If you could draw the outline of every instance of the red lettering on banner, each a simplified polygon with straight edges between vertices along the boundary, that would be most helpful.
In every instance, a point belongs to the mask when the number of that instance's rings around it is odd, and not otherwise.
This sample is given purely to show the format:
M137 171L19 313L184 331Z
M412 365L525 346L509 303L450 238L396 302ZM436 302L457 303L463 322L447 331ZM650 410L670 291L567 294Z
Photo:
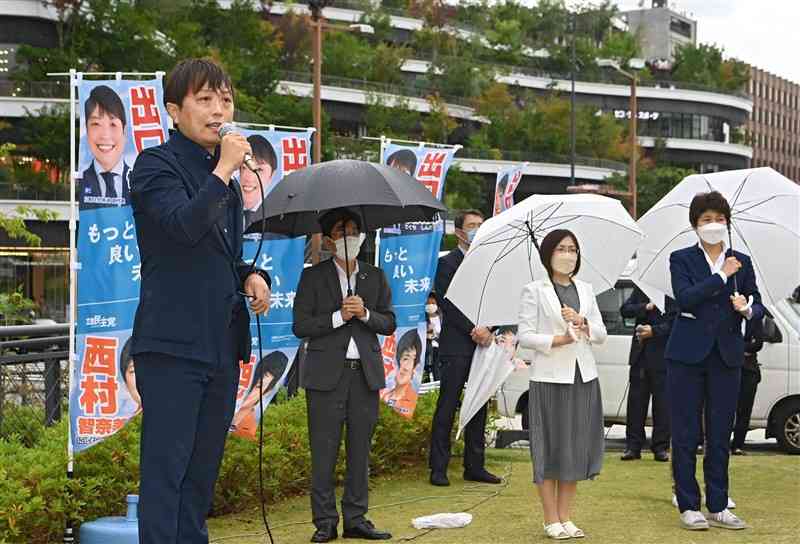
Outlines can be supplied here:
M394 369L395 364L396 342L396 335L393 334L384 338L382 349L382 353L384 362L384 374L387 375L390 371Z
M93 374L99 374L111 377L116 377L116 366L118 339L114 337L103 337L87 336L82 367L82 372L84 375Z
M283 157L282 161L283 167L283 174L285 175L293 171L308 167L308 140L301 138L291 137L282 139L282 145Z
M112 434L113 423L111 419L103 418L97 418L95 425L95 434L102 436L107 436Z
M131 87L129 92L131 108L131 124L133 128L134 145L139 153L144 149L144 140L155 140L151 145L157 145L165 142L165 136L161 122L161 112L157 104L155 86L144 86Z
M426 153L421 164L417 178L419 182L429 189L434 197L439 198L440 189L444 167L444 163L447 157L447 152L437 151L432 151Z
M94 374L84 375L80 383L79 405L85 414L94 414L98 408L101 415L115 415L118 409L117 400L117 381L115 377L108 377L104 380L98 380L98 375Z
M115 432L119 430L125 425L126 421L126 419L120 418L115 418L113 421L113 431Z
M251 355L249 362L244 364L243 360L239 362L240 368L240 373L237 396L237 400L241 399L244 395L250 383L257 356Z
M95 422L94 418L78 417L77 419L78 435L83 436L87 436L94 435Z

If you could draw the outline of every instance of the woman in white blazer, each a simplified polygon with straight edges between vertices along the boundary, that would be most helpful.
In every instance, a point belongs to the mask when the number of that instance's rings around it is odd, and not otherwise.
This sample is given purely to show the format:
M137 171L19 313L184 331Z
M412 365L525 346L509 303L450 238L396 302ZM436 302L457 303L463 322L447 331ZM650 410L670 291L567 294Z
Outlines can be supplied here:
M540 243L540 257L549 277L529 283L523 288L519 320L518 335L520 346L532 351L529 400L530 444L534 477L543 508L545 534L554 539L580 538L586 535L570 520L578 481L592 479L599 474L602 466L604 446L603 411L596 363L590 344L602 344L608 336L591 285L574 278L580 268L580 250L577 238L568 230L559 229L550 232Z

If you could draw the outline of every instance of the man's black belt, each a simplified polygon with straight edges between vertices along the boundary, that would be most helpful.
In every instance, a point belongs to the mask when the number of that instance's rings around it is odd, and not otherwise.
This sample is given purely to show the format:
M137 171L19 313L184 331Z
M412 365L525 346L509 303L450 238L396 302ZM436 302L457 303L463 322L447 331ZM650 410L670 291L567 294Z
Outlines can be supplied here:
M348 368L352 370L356 370L361 368L361 363L360 359L347 359L346 357L345 362L345 368Z

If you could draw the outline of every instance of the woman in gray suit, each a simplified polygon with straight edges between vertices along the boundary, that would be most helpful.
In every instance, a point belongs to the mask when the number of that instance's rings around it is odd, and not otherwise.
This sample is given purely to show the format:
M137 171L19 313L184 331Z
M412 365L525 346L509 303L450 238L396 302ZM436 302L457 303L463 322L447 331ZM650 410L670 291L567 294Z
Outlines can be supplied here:
M591 285L574 278L580 267L580 250L577 239L571 231L558 229L550 232L541 243L539 253L548 276L530 283L523 288L519 320L518 335L520 346L533 350L529 395L531 456L534 464L534 478L543 508L545 534L552 539L580 538L586 535L570 520L578 481L592 479L599 474L602 466L604 445L603 411L597 369L590 345L605 342L607 334Z

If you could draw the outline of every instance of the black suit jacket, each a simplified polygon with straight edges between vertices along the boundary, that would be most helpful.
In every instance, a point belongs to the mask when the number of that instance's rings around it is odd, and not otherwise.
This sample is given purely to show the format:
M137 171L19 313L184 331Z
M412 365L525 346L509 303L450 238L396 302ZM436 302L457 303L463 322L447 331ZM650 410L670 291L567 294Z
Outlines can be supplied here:
M439 340L439 357L455 356L471 358L477 345L472 341L470 334L475 326L450 300L445 297L450 284L457 270L463 261L464 253L458 247L439 259L434 285L436 297L442 314L442 330Z
M100 186L100 181L95 170L94 161L89 166L83 173L79 188L79 205L80 209L92 209L108 207L116 206L112 204L102 204L84 201L86 197L99 197L103 195ZM130 205L130 180L131 170L127 164L123 162L122 185L122 197L124 200L124 205Z
M650 325L653 330L653 337L642 343L637 340L634 332L628 363L632 366L640 365L644 368L656 370L665 370L664 352L674 321L678 314L678 309L673 299L666 297L665 313L661 312L658 308L648 311L646 307L650 300L638 287L634 291L621 307L621 315L627 319L635 318L636 326L643 325Z
M154 352L211 363L218 359L232 331L236 344L238 360L249 360L250 351L249 313L240 292L251 267L242 261L242 205L237 183L226 185L212 173L217 159L177 131L173 131L166 144L146 149L137 157L132 176L132 202L142 265L140 299L133 327L132 354Z
M335 389L343 371L347 348L352 337L357 345L365 378L371 390L376 391L385 387L385 380L381 349L377 335L392 335L396 328L395 315L393 311L391 289L382 270L360 260L354 293L363 299L365 307L369 310L369 320L364 322L356 318L338 328L333 327L332 315L341 308L343 298L335 263L330 259L303 271L294 301L293 314L293 332L299 338L309 338L301 378L301 386L311 390L328 391Z

